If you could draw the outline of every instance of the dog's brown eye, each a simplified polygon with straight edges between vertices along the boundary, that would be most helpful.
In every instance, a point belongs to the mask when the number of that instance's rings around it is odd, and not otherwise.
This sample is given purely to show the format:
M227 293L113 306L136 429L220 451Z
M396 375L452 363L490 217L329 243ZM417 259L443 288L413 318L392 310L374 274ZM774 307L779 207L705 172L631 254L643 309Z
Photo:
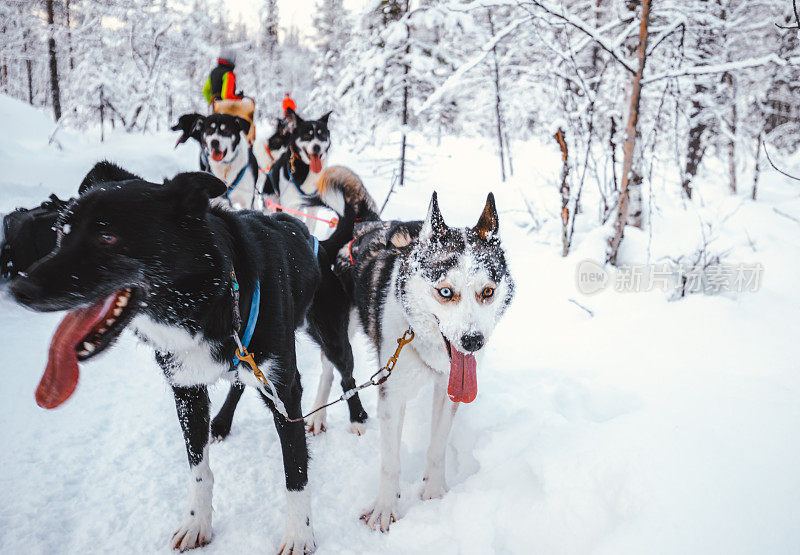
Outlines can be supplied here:
M104 233L100 235L100 242L106 245L112 245L116 243L118 239L117 236L113 235L113 234Z
M482 292L482 298L487 299L493 296L494 292L494 288L490 287L485 287Z

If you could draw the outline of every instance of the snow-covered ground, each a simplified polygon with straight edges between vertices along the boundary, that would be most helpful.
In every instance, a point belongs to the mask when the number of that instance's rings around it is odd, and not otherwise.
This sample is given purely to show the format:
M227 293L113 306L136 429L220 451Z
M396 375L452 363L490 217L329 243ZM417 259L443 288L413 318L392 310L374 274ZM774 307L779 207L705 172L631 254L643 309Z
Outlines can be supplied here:
M763 264L763 282L759 291L667 301L662 292L581 294L576 288L576 269L581 260L601 258L602 238L592 227L593 209L579 220L575 252L565 259L559 256L556 149L530 142L515 145L515 179L502 185L492 147L479 140L454 139L419 149L410 184L391 198L385 217L420 219L435 187L448 225L474 225L489 189L494 191L501 214L501 230L518 287L517 299L489 343L476 402L460 409L448 448L447 477L451 490L442 500L419 501L431 402L425 390L409 408L403 440L401 519L388 534L373 533L357 518L376 492L378 476L378 425L372 418L365 437L349 435L345 407L330 409L328 433L310 439L314 521L319 553L800 553L800 345L798 337L800 226L772 209L800 218L800 187L772 173L763 175L759 202L724 195L723 184L704 183L702 209L672 210L665 191L653 216L653 237L631 235L624 257L641 260L648 247L655 258L696 240L699 216L716 214L718 239L732 261ZM50 338L61 315L26 312L0 293L0 553L169 552L168 540L185 510L188 480L186 457L171 394L148 349L126 333L115 347L83 368L77 394L59 410L45 411L35 405L33 393L44 367ZM62 130L55 136L62 149L46 145L52 126L45 115L0 96L0 120L9 123L0 135L0 211L37 204L51 192L70 197L91 165L104 156L152 180L196 167L196 149L190 144L173 151L174 135L115 136L101 145L94 134ZM228 440L211 448L211 462L215 475L213 541L203 553L272 552L282 537L284 501L281 455L273 424L253 392L245 393ZM396 153L386 150L351 155L340 144L332 158L357 170L379 203L390 186L383 160ZM318 354L304 338L299 349L307 409L320 371ZM373 373L376 364L362 337L355 346L359 382ZM521 188L543 222L537 232L525 228ZM211 390L216 410L227 391L221 384ZM375 392L364 393L366 409L375 416Z

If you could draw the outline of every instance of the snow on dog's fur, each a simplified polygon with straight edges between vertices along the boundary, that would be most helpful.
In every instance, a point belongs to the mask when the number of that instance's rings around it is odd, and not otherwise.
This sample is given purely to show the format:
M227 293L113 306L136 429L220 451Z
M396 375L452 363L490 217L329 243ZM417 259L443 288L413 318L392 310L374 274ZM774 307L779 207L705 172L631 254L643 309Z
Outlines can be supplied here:
M305 120L289 108L284 135L287 148L270 172L270 181L278 202L282 206L316 216L318 207L327 207L342 216L345 203L354 207L358 220L377 219L377 207L361 180L352 170L341 166L326 167L331 138L328 126L329 112L316 120ZM300 218L312 230L316 222L312 218Z
M110 347L126 327L131 327L140 339L154 348L155 357L173 391L191 470L189 507L170 544L181 550L201 546L211 540L213 475L208 460L210 405L207 386L222 378L240 386L259 386L252 372L242 366L231 372L235 349L235 300L244 323L248 321L257 283L260 288L260 317L256 319L249 350L260 367L274 381L278 396L292 419L300 419L302 389L295 354L295 332L302 324L327 357L343 374L343 382L351 387L353 358L347 334L349 300L331 269L332 255L351 239L354 216L349 206L334 234L314 248L307 229L296 219L283 214L268 216L252 211L233 211L208 205L226 186L209 173L182 173L162 184L150 183L106 162L95 167L84 181L95 184L68 205L59 222L57 248L13 281L9 290L17 301L37 311L70 310L52 339L49 361L35 398L41 407L54 408L69 399L78 383L80 362L90 360ZM307 480L308 452L302 420L288 421L274 410L272 401L261 395L272 414L282 448L288 511L282 553L304 553L315 547ZM357 395L347 400L352 411L364 413Z
M399 338L410 328L415 338L403 350L389 379L380 386L378 411L381 422L381 466L379 490L375 502L363 516L368 525L386 531L398 515L400 458L400 439L406 403L428 379L434 382L432 430L422 493L423 500L442 496L446 490L444 471L445 447L454 415L461 402L471 402L477 394L477 371L484 353L483 347L514 297L514 283L508 269L498 233L498 217L491 193L476 226L472 228L449 228L442 219L434 192L425 222L367 222L357 227L354 241L339 252L336 267L347 289L353 294L363 328L377 350L379 360L383 363L395 352Z
M261 205L260 194L264 178L260 177L258 170L258 163L247 140L251 125L246 119L227 114L213 114L206 116L195 113L181 115L178 122L172 129L181 131L182 135L177 141L176 146L191 138L195 139L201 145L200 169L211 173L225 183L226 190L216 203L239 209L245 208L256 209Z

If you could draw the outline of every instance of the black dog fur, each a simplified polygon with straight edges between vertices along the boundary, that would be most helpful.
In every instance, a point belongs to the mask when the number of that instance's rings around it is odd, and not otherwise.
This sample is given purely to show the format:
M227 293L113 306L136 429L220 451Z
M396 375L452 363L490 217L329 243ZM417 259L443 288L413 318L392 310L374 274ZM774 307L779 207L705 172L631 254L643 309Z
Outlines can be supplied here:
M132 323L141 339L154 343L157 361L172 386L185 440L191 470L202 463L209 438L209 400L206 385L216 380L218 367L223 369L219 377L226 375L235 351L230 270L235 269L240 287L240 315L246 323L256 280L261 282L261 313L249 349L263 369L267 363L280 398L293 419L301 416L301 385L295 357L295 332L307 320L309 333L342 374L343 387L352 387L353 358L347 334L349 300L330 267L337 251L352 238L353 212L349 206L334 234L321 244L315 261L307 229L297 220L281 213L270 217L254 211L234 212L209 206L209 199L225 192L225 184L208 173L182 173L161 185L145 181L108 163L96 166L83 181L93 186L69 206L60 223L69 225L69 233L61 234L57 248L12 282L10 293L21 303L37 311L71 310L91 304L129 286L133 292L127 310L105 334L99 349L83 359L91 358L112 344L123 328ZM286 488L292 493L306 488L308 455L303 422L288 422L274 410L272 403L261 395L273 415L283 451ZM209 368L185 368L180 354L162 350L147 331L152 322L198 338L208 352ZM230 419L215 419L217 433L230 430ZM357 395L350 400L351 413L364 413ZM301 524L310 527L310 519Z

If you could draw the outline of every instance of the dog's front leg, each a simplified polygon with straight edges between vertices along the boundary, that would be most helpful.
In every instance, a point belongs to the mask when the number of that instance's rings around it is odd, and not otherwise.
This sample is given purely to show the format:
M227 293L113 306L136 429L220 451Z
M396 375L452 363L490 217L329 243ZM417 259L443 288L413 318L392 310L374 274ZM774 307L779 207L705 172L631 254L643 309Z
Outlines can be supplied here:
M275 424L281 443L286 483L287 511L286 530L279 549L281 555L312 553L315 549L315 541L311 517L310 494L308 488L308 452L303 421L289 422L281 415L274 411ZM299 386L294 386L288 394L279 396L284 400L287 411L291 418L298 418L302 416L300 401L301 393ZM296 379L299 385L299 374Z
M321 358L322 371L318 387L317 396L312 406L312 411L327 404L331 389L333 378L333 363L322 353ZM314 435L318 435L326 430L326 415L327 409L320 409L309 417L306 423L307 430Z
M380 420L381 470L379 488L376 499L372 506L362 515L362 519L373 529L379 529L383 532L389 531L390 524L400 518L398 506L398 500L400 496L400 449L406 401L402 394L380 385L378 405L378 411Z
M189 387L173 387L174 396L179 420L184 436L191 474L189 506L183 521L172 538L172 547L181 551L205 545L211 540L212 534L211 522L212 518L212 495L214 478L209 465L209 449L210 403L206 385Z
M436 380L433 389L433 401L430 443L427 454L427 465L423 480L424 486L420 496L424 500L442 497L447 490L445 478L445 459L447 443L453 420L459 404L452 402L447 395L447 382L443 380Z

